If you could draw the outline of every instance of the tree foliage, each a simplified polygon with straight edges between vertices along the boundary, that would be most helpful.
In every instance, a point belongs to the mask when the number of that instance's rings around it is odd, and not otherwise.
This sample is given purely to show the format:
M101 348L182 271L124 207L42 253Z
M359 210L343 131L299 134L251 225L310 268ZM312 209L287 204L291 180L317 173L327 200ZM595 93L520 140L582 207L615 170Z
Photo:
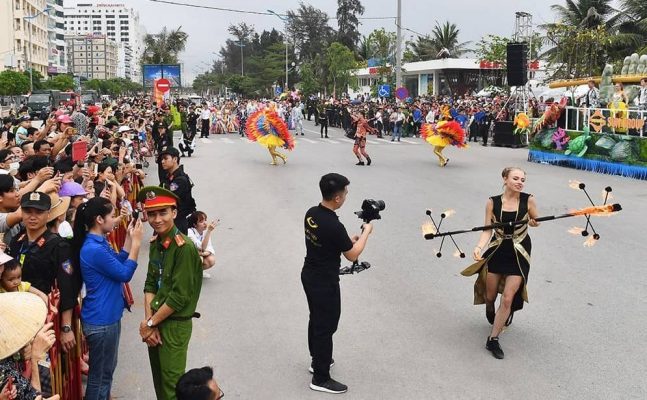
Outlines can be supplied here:
M30 86L29 77L19 72L8 70L4 70L6 71L0 72L0 95L7 96L13 96L26 94L30 91Z
M295 43L298 55L299 62L313 61L317 55L325 51L334 36L334 30L329 25L329 17L327 13L308 4L300 3L298 10L291 10L287 12L287 30L291 42Z
M355 51L361 35L360 34L358 28L360 24L358 16L362 16L365 10L360 0L338 0L337 18L338 26L336 41Z
M185 50L188 34L181 30L181 26L170 32L165 26L158 34L147 34L144 38L144 51L141 60L141 64L175 64L179 62L179 54Z
M102 95L106 95L117 96L127 94L134 94L144 89L141 84L122 78L114 78L106 80L93 79L83 83L83 89L95 90Z
M44 89L51 89L63 91L75 90L75 84L72 75L58 75L53 77L48 80L44 81L42 85Z
M348 85L350 81L350 74L355 65L353 53L348 47L338 42L333 42L326 51L326 61L328 68L329 77L333 84L333 93L337 95L337 87L345 89Z
M453 23L447 21L442 24L436 23L430 34L423 36L418 36L415 40L407 42L405 51L406 57L405 61L419 61L443 58L459 58L469 51L467 48L468 42L459 42L460 29Z

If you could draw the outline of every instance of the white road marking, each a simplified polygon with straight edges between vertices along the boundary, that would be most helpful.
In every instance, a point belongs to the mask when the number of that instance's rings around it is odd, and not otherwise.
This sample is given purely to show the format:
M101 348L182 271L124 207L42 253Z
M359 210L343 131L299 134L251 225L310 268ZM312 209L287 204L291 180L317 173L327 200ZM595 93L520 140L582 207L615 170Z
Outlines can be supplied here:
M405 139L401 139L403 143L404 142L410 144L412 144L417 145L421 143L419 142L418 142L410 140Z
M324 138L319 140L322 142L325 142L333 144L338 144L341 142L328 138L329 139Z
M342 137L344 138L340 138L340 140L350 143L354 143L354 140L348 138Z
M314 144L320 143L318 141L302 137L298 139L297 142L302 140L309 143Z
M385 142L391 144L398 144L397 142L389 140L390 139L377 139L383 142Z
M380 143L380 142L372 140L368 140L367 138L367 143L375 145L379 145Z
M246 143L254 143L253 141L246 137L240 137L238 138L242 141L246 141Z
M221 138L219 139L220 141L225 143L228 144L232 144L235 142L232 139L228 138L224 137L226 138Z
M200 138L200 141L203 143L207 144L211 144L213 142L210 139L206 138Z

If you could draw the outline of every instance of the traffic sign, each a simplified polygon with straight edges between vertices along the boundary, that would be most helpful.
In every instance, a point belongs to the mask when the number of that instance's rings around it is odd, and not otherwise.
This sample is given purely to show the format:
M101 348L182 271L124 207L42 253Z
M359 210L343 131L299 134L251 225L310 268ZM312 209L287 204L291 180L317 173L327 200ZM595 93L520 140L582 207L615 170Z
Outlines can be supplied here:
M164 78L163 78L156 80L155 84L157 89L161 92L165 93L169 91L171 85L169 80Z
M386 84L385 84L378 86L378 96L381 97L390 97L391 93L391 90L390 85Z
M396 90L396 96L399 100L403 100L410 96L406 87L401 87Z
M279 86L278 85L275 89L275 95L277 95L277 96L281 94L282 92L282 88Z

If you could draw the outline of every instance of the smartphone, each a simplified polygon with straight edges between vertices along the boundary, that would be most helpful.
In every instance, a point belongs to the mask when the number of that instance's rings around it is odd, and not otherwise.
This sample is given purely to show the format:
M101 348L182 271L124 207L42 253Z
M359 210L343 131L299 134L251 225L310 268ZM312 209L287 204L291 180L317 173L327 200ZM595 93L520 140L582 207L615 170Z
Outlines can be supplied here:
M93 173L95 176L98 175L98 165L96 162L94 165Z
M5 130L2 134L1 139L3 140L7 140L8 136L8 132L6 131Z
M136 163L138 164L135 164L135 168L138 169L142 169L143 167L144 166L140 163Z
M136 209L132 211L133 225L134 223L139 217L139 210Z

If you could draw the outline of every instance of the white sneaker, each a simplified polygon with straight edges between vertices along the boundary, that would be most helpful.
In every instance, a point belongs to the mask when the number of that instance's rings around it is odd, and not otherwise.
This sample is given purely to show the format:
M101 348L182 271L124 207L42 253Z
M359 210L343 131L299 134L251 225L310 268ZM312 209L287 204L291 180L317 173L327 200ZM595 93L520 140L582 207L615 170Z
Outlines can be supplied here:
M211 274L207 273L209 272L203 271L203 279L210 279L212 278Z

